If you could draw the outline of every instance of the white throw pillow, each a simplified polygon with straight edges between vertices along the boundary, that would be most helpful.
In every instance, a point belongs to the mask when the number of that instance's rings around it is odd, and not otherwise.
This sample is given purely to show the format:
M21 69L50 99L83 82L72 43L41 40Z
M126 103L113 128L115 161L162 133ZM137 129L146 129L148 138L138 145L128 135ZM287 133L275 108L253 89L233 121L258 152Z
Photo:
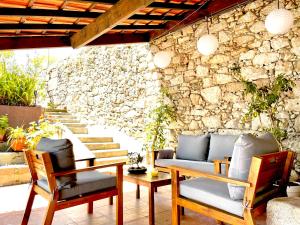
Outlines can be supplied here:
M252 159L253 156L258 155L271 153L279 151L279 147L278 143L272 134L268 133L256 138L253 134L244 134L239 137L235 144L231 161L228 175L230 178L234 178L243 180L247 180L248 178L250 168ZM237 185L228 184L229 193L232 200L240 200L244 198L244 194L245 188Z

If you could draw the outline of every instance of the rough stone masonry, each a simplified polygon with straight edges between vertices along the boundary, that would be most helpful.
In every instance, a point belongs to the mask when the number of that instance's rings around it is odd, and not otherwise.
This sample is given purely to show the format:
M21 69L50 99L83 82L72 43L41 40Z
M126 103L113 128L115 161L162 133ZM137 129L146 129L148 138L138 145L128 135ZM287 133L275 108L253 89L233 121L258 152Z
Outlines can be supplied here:
M284 73L286 77L293 79L296 84L293 93L285 96L283 104L279 106L279 117L284 121L288 128L288 138L285 142L285 146L300 152L300 79L300 1L280 1L285 8L291 10L295 18L294 25L291 31L284 35L272 35L267 32L264 26L264 21L268 13L277 7L276 1L266 0L257 0L217 16L212 17L212 24L210 24L210 32L218 37L220 45L216 53L210 56L201 56L196 47L196 43L200 36L206 33L206 23L202 21L155 40L149 44L125 46L85 48L78 57L66 60L49 71L48 93L53 102L62 106L67 106L70 112L75 114L87 122L110 126L114 126L135 137L142 137L147 114L155 101L158 91L162 87L167 87L177 108L178 118L170 127L172 136L170 142L171 147L176 145L176 139L179 133L192 134L199 134L209 132L230 133L256 132L261 130L261 125L268 126L269 122L268 118L263 115L262 124L258 120L245 124L240 121L247 109L247 102L243 95L243 85L235 79L229 69L234 62L239 62L242 68L242 76L261 85L268 84L277 74ZM172 64L167 69L156 69L153 65L151 56L160 50L173 51Z

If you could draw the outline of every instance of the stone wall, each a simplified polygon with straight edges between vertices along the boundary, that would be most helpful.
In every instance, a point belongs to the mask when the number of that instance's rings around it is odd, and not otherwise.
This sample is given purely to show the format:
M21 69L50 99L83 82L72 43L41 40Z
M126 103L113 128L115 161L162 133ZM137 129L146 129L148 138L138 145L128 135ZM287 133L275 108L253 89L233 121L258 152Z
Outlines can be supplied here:
M144 128L144 119L148 109L147 102L151 102L155 97L156 89L159 88L159 83L155 83L155 79L149 72L148 66L149 56L149 44L137 44L139 45L100 47L89 47L84 49L77 55L67 59L60 64L51 69L48 73L48 94L51 101L61 107L67 107L68 111L77 116L84 122L92 125L95 124L105 126L116 127L128 134L135 136L141 136Z
M172 63L167 69L157 70L163 86L168 88L177 107L178 113L178 121L172 125L174 144L179 133L195 134L209 132L229 133L254 132L260 129L260 123L258 119L251 123L243 124L241 118L247 110L247 102L243 95L243 85L232 74L229 68L238 61L242 69L242 76L247 79L253 81L259 85L267 84L278 74L285 73L287 78L292 78L297 84L292 94L285 97L283 104L279 106L279 115L288 125L289 140L284 144L300 152L300 142L299 138L300 126L300 82L299 78L300 66L300 1L285 1L285 7L293 12L295 19L295 24L293 28L288 34L277 36L270 35L263 26L267 13L276 8L277 1L258 0L251 3L212 18L212 23L210 27L210 32L218 37L220 45L216 53L210 56L201 56L196 49L196 41L206 32L206 23L202 21L160 38L151 43L151 50L153 54L160 50L173 51ZM267 123L267 119L262 120Z
M293 12L295 19L293 28L288 34L276 36L269 34L264 27L264 21L267 14L277 6L276 1L266 0L258 0L212 18L210 32L219 38L220 46L216 53L210 56L202 57L196 48L196 43L200 36L206 33L206 24L202 21L155 40L149 44L127 46L88 48L82 51L80 56L66 61L48 72L49 78L48 91L51 101L62 106L66 106L70 111L89 123L117 127L131 135L141 137L147 113L154 104L160 86L168 88L178 112L178 120L171 125L172 146L176 145L178 133L197 134L209 132L228 133L256 132L261 130L259 120L244 124L240 121L247 110L247 100L243 95L243 85L232 74L229 68L237 62L241 65L243 78L254 81L259 85L268 84L278 74L285 72L285 76L294 80L296 84L293 93L285 96L283 104L279 106L280 116L288 126L289 138L284 145L300 152L300 81L299 77L300 67L300 1L285 1L285 7ZM154 54L160 50L173 51L172 63L168 68L160 70L153 67L149 53ZM263 115L263 125L267 125L268 119Z

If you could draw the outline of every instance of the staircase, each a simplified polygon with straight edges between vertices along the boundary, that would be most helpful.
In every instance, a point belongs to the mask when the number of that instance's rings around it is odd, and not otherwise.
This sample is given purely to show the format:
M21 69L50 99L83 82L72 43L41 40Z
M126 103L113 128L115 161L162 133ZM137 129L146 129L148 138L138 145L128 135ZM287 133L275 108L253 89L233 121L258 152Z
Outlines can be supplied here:
M120 144L114 142L113 137L109 137L93 136L89 134L87 125L82 123L75 117L69 113L65 110L46 110L45 117L49 120L55 122L59 122L63 124L71 130L74 135L76 135L79 140L96 156L95 165L101 165L111 163L122 162L126 162L127 158L128 150L120 149Z

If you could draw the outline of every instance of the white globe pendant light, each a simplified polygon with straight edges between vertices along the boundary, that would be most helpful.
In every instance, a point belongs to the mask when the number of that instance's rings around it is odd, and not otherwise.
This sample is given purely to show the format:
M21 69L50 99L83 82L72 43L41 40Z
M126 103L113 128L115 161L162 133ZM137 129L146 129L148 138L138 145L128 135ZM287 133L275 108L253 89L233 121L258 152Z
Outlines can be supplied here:
M279 6L279 0L278 3L278 9L274 10L267 15L265 22L265 26L268 32L269 32L272 34L284 34L288 32L292 28L294 20L293 15L290 11L283 8L280 9Z
M208 18L206 18L207 26L207 30L208 34L202 36L197 42L197 48L199 52L203 55L207 56L212 54L218 49L219 45L217 37L209 33Z
M206 56L213 54L218 48L219 45L218 40L214 35L208 34L203 36L198 40L197 44L197 48L200 53Z
M170 52L165 51L161 51L159 52L154 55L154 59L153 60L155 65L160 68L163 69L169 66L171 62L171 56L172 56Z

